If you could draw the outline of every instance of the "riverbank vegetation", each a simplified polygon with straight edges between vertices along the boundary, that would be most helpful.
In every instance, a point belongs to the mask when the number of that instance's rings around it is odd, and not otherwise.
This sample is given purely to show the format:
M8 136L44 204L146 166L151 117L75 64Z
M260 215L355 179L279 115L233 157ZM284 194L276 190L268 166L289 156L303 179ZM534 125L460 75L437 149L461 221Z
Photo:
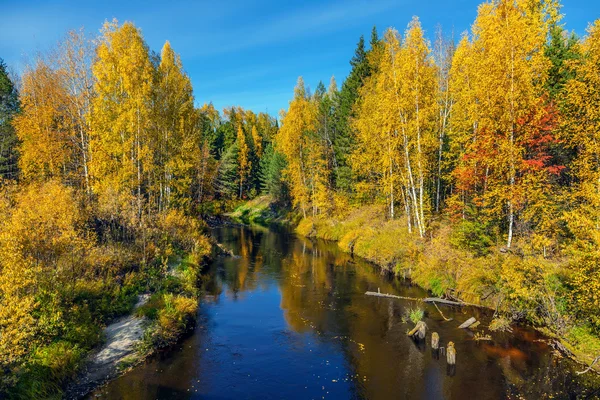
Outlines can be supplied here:
M575 347L584 335L586 343L598 343L600 320L597 287L600 283L600 172L596 107L600 94L597 89L600 66L600 21L591 24L584 39L569 33L561 23L560 6L556 1L499 0L482 3L470 32L463 33L458 41L438 29L432 42L427 39L418 18L412 18L403 34L390 27L380 39L375 28L369 46L360 38L349 75L339 90L333 77L328 89L320 83L312 94L300 77L288 110L281 114L281 128L275 139L275 149L286 157L285 176L292 202L303 218L297 229L301 234L335 240L343 249L369 259L398 274L408 276L433 293L485 304L516 321L526 321L545 327Z
M163 346L173 343L195 318L200 266L212 247L202 232L205 225L198 217L206 203L223 196L226 189L205 179L217 181L236 169L222 167L208 147L210 132L219 140L225 137L205 126L213 115L206 109L195 109L191 84L176 53L167 42L159 55L150 51L137 27L130 23L107 22L98 38L90 40L80 31L70 32L55 49L39 56L28 65L19 79L8 74L7 67L0 62L0 132L3 138L0 154L0 253L0 396L11 398L59 398L66 384L74 377L91 350L102 343L102 327L118 317L131 312L140 294L150 294L153 308L145 307L145 315L155 322L147 334L152 345ZM187 260L176 268L169 267L173 260L187 254ZM273 120L264 116L255 119L270 124Z
M242 221L266 223L281 218L281 210L291 209L299 233L337 241L340 247L411 279L435 294L486 304L509 319L542 325L590 358L600 347L600 172L598 110L600 106L600 22L592 23L585 38L578 38L563 27L557 0L492 0L481 5L471 30L457 39L438 30L430 42L416 17L402 34L390 27L381 38L374 27L369 44L361 37L351 63L351 71L339 88L334 78L311 91L300 77L288 109L277 118L232 106L219 113L211 103L196 107L190 79L168 41L158 54L149 49L139 29L131 23L106 22L98 38L87 38L82 31L69 32L56 48L33 59L19 78L11 75L0 61L0 364L0 391L14 398L57 397L91 350L101 342L101 326L132 310L138 294L151 294L150 301L137 312L155 322L146 342L156 347L171 344L193 319L199 265L210 249L200 217L227 213L246 200L232 215ZM174 269L169 264L184 253L193 258Z

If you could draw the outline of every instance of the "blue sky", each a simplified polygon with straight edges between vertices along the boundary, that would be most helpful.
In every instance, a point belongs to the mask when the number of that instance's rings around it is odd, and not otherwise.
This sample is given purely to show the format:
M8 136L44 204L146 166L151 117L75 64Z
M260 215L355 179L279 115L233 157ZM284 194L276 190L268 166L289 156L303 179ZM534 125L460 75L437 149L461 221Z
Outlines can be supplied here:
M192 80L197 104L212 101L218 109L233 104L256 111L267 111L274 115L282 108L286 108L298 76L302 75L309 86L314 89L321 79L327 84L331 76L335 76L339 84L349 71L349 62L361 33L368 40L372 26L376 25L380 33L390 25L402 32L414 14L419 16L428 36L432 39L436 25L440 24L445 31L453 31L458 35L469 28L475 17L479 0L391 0L285 1L265 0L252 2L240 0L186 1L125 0L71 1L0 0L0 58L19 72L28 58L56 44L67 31L83 26L89 34L96 35L105 19L116 18L120 21L132 21L140 28L151 49L159 52L166 39L181 56L185 68ZM600 0L563 0L566 28L583 35L589 22L600 17Z

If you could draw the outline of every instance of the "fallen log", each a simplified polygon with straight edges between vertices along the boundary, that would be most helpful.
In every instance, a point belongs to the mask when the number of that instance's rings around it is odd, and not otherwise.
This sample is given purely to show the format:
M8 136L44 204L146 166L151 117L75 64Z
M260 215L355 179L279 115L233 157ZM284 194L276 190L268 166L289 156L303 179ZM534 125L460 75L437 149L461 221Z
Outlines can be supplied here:
M368 291L364 294L368 295L380 297L393 298L405 300L418 301L423 301L423 299L419 298L406 297L383 293L377 292L372 292Z
M415 298L411 297L399 296L385 293L366 291L365 295L375 296L379 297L394 298L403 300L418 301L428 303L435 303L444 305L455 306L466 306L482 308L488 308L482 305L471 303L461 302L455 301L439 298Z
M463 306L464 304L465 303L438 298L425 298L424 297L423 302L428 303L435 303L447 305L458 306Z
M464 329L469 327L477 322L476 318L472 317L471 317L458 327L460 329Z

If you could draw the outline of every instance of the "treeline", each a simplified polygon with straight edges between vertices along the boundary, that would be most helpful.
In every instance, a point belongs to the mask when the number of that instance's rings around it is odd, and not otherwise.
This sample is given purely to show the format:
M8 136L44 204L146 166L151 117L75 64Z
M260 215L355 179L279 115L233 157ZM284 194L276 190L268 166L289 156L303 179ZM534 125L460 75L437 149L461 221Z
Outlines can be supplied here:
M352 70L339 91L333 79L327 90L322 83L311 94L300 77L276 140L276 149L285 155L287 162L285 173L293 202L308 220L299 227L305 233L336 239L342 247L386 264L400 273L411 270L418 282L440 294L463 295L501 308L517 319L524 316L549 325L562 335L574 325L600 333L599 291L600 279L600 158L598 114L600 103L600 20L589 26L587 37L580 39L561 25L560 5L556 1L494 0L481 4L470 32L463 33L458 41L438 30L432 43L426 37L418 18L414 17L403 34L390 27L380 40L375 30L367 50L362 37L351 62ZM385 217L365 216L370 205L385 205Z
M195 316L197 279L201 260L211 251L198 215L219 212L231 201L254 196L264 187L285 197L285 189L279 178L283 159L273 151L272 140L278 129L277 120L265 113L256 114L238 107L227 108L221 115L211 104L195 107L191 82L179 58L167 41L159 55L150 50L137 26L107 21L98 38L87 38L83 31L70 31L55 49L37 56L24 70L20 79L10 76L4 63L0 63L0 255L0 392L15 398L45 398L59 394L78 369L88 350L100 342L102 325L131 310L140 293L153 295L143 310L154 323L146 338L149 346L171 343ZM188 254L187 262L175 267L176 259Z

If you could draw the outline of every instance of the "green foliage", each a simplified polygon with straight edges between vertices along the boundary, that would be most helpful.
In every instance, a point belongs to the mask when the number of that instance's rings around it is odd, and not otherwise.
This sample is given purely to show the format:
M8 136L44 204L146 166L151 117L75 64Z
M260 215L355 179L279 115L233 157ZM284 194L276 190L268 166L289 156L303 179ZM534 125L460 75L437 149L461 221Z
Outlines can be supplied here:
M255 224L265 226L267 226L273 223L279 223L283 224L287 222L285 208L282 208L281 204L274 200L273 197L267 195L258 197L237 207L233 212L228 214L229 217L238 222L245 224Z
M551 98L561 102L561 100L558 96L562 91L567 82L575 76L574 72L569 66L569 62L577 59L581 57L578 46L579 39L574 32L569 34L562 26L555 23L551 25L549 32L550 37L545 48L545 54L552 64L548 72L548 78L546 82L546 87Z
M405 311L406 314L409 320L414 324L415 324L423 319L424 315L424 310L420 308L410 308Z
M457 248L460 249L468 250L479 256L489 254L490 248L494 243L491 237L482 223L477 221L462 220L454 229L449 241Z
M6 65L0 57L0 175L4 178L17 178L17 172L18 155L17 146L17 137L14 129L11 123L13 118L19 111L19 102L17 90L8 73Z
M20 399L60 399L61 397L63 384L75 375L79 366L83 359L84 352L72 343L64 341L59 341L49 345L37 348L34 352L22 375L19 380L18 384L9 391L9 398Z
M335 173L336 187L344 191L350 191L352 184L348 155L349 155L354 144L354 134L351 127L350 120L354 115L354 106L359 96L359 90L363 85L365 80L371 73L370 66L367 57L368 52L365 47L364 37L361 36L358 43L353 57L350 62L352 68L347 78L342 85L341 89L336 97L337 104L335 137L333 139L333 145L338 166Z
M260 166L259 175L261 187L263 193L271 195L276 202L282 205L289 205L289 190L286 183L283 178L283 172L287 166L284 155L275 150L272 144L269 144L266 148L260 161Z
M442 281L439 277L435 277L430 280L428 285L431 291L435 296L440 297L447 293L446 292L448 288L444 285L443 285Z

